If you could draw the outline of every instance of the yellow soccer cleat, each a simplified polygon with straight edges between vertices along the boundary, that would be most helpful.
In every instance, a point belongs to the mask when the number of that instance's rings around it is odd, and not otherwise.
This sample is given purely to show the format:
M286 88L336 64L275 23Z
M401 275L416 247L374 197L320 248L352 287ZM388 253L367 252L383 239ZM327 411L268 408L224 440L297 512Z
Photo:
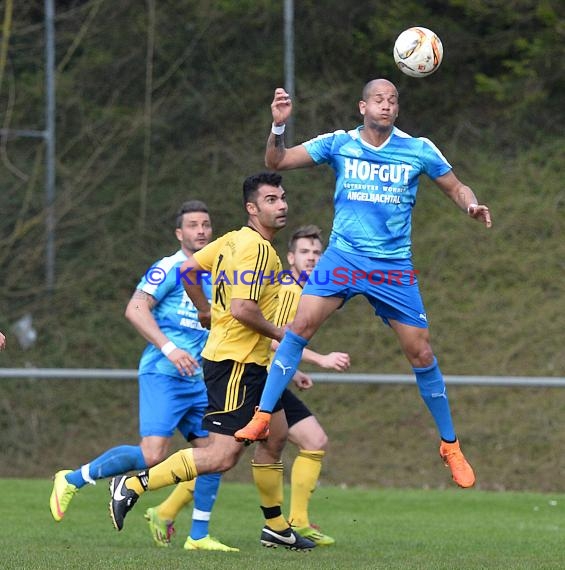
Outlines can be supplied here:
M475 482L475 476L472 468L465 458L460 448L458 440L457 439L454 443L448 443L442 440L440 447L440 455L446 466L450 468L453 480L462 488L468 488L473 486Z
M184 545L184 550L202 550L211 551L234 552L239 552L239 548L230 547L207 535L199 540L193 539L189 536L186 541Z
M160 547L169 547L171 540L171 538L175 531L174 525L174 521L162 519L158 516L157 508L148 508L145 513L144 517L148 522L151 535L156 545Z
M65 476L73 471L69 470L61 470L56 473L54 477L53 489L50 498L50 509L53 517L56 522L60 522L63 518L74 495L77 493L78 489L75 485L68 483Z
M315 543L318 546L330 546L335 544L335 539L321 532L319 528L314 525L310 525L310 526L298 528L294 528L295 531L303 537L308 539Z

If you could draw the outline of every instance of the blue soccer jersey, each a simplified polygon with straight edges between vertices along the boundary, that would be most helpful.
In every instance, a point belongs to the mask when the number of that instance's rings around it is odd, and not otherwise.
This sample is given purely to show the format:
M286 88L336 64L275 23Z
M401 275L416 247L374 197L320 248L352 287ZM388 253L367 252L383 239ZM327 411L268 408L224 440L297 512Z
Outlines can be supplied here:
M451 171L451 166L432 142L425 138L415 138L394 127L389 139L378 148L362 140L360 133L362 126L349 131L340 130L321 135L303 144L316 164L327 163L335 170L336 182L334 198L335 215L329 244L347 252L377 258L402 259L411 257L411 213L416 201L419 176L425 174L434 179Z
M180 267L187 258L183 251L179 250L176 254L162 259L153 265L145 274L136 288L156 298L157 303L152 312L155 319L162 332L178 347L190 353L201 364L201 352L208 337L209 331L201 326L199 322L196 309L184 290L180 276ZM153 344L148 344L141 356L139 367L139 374L156 373L188 380L193 379L181 375L175 366ZM202 285L206 297L211 301L211 286L204 278ZM197 375L201 378L201 370L197 370Z

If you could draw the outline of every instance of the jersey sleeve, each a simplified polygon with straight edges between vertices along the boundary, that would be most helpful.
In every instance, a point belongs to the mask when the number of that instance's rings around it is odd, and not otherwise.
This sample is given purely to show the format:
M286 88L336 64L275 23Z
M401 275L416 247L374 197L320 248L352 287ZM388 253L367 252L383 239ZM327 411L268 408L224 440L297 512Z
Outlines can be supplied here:
M452 170L452 166L433 142L426 138L421 138L422 144L422 158L424 166L424 171L429 178L433 180L443 175Z
M203 248L192 255L202 269L208 272L212 271L214 260L218 252L224 244L229 234L229 233L211 242Z
M152 296L159 302L171 292L177 285L177 270L179 263L174 261L174 257L163 259L151 266L145 273L138 284L136 288Z
M329 162L335 137L335 133L326 133L318 136L303 143L304 146L316 164L320 164Z

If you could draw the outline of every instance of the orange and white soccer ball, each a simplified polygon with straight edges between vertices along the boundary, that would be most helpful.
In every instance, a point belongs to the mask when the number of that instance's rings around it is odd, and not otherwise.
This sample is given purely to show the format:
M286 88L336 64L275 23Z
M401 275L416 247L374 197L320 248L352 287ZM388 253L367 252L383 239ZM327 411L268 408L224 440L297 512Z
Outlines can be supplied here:
M407 75L418 78L425 77L435 72L439 67L443 58L443 47L440 39L433 31L420 26L412 27L402 32L395 41L393 53L395 62L400 70Z

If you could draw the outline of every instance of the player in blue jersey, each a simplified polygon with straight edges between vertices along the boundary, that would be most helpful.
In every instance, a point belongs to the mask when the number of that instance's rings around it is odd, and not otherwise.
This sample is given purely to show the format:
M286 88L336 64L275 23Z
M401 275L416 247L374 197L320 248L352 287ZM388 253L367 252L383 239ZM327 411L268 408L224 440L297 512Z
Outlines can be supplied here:
M395 331L403 351L413 368L420 393L434 419L441 438L440 455L451 471L454 480L460 487L471 487L475 481L473 470L462 454L453 424L444 380L430 343L427 319L411 258L411 214L416 198L419 176L425 173L466 214L489 228L492 224L488 207L479 203L473 191L456 177L450 164L430 140L412 137L394 126L400 108L397 88L387 79L377 79L365 84L358 107L364 124L349 131L340 130L325 134L288 149L284 145L284 126L292 111L292 103L287 91L277 88L271 106L273 120L272 131L267 142L265 161L270 168L284 170L328 164L333 168L336 178L334 201L335 214L328 247L317 265L313 279L305 286L295 318L277 350L257 412L251 422L234 434L238 441L254 441L262 438L268 430L271 413L299 363L304 348L323 322L350 298L358 294L365 296L378 316Z
M200 325L196 309L184 291L178 271L189 255L201 249L210 242L213 233L207 205L197 200L184 202L177 214L175 235L181 247L174 255L165 257L150 267L141 279L126 308L125 315L134 327L148 342L139 362L139 416L141 441L139 445L123 445L112 448L90 462L75 470L62 470L56 473L50 501L51 513L56 521L61 521L73 497L80 488L99 479L150 467L160 462L168 455L171 439L176 429L195 446L206 445L208 432L202 428L202 419L208 404L207 394L201 367L201 353L210 332ZM210 537L208 531L209 520L220 482L220 474L208 474L198 478L191 488L182 487L168 501L185 504L194 493L194 508L191 532L185 544L187 550L209 550L238 551ZM158 545L168 545L172 528L165 514L154 509L147 509L146 517ZM211 285L204 281L203 289L207 297L211 299Z

